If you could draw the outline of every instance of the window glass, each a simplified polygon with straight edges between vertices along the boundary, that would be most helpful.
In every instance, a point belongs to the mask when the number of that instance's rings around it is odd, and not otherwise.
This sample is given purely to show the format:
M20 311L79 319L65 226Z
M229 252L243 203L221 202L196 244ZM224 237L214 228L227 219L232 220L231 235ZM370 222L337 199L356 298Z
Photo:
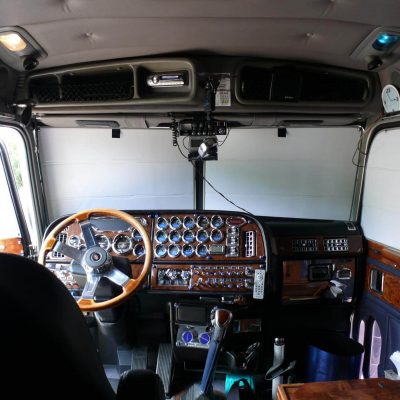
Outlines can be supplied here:
M373 141L368 155L362 204L362 217L361 222L364 233L367 238L400 250L400 210L399 206L400 188L400 159L398 155L398 150L400 147L400 129L392 129L379 132Z
M283 217L348 220L350 215L357 167L351 162L360 136L360 130L355 127L287 128L286 137L278 137L278 128L262 129L232 129L226 141L219 149L219 161L208 161L206 167L206 176L214 186L232 201L254 214ZM206 185L206 209L237 209Z
M181 156L177 148L172 145L171 130L146 130L122 129L120 138L112 138L110 129L63 128L42 128L39 139L42 169L49 212L51 219L67 214L90 208L107 207L124 210L157 209L193 209L193 169L191 164Z
M25 144L20 132L16 128L0 126L0 140L4 143L9 157L14 179L19 196L20 201L29 232L31 241L33 245L38 246L38 234L37 223L35 215L31 184L27 159L27 156Z

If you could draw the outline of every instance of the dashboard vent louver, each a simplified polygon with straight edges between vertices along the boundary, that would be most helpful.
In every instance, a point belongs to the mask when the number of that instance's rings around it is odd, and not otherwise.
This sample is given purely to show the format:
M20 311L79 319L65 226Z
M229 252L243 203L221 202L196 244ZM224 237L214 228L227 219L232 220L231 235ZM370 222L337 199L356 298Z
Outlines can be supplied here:
M65 244L67 239L67 234L65 233L61 233L57 236L56 240ZM54 251L52 253L52 257L55 258L65 258L65 256L61 253Z
M255 231L247 231L245 234L245 257L254 257L256 254L256 235Z
M87 71L70 73L66 73L59 75L48 75L36 77L30 80L29 87L30 97L40 104L47 103L61 103L119 101L129 100L133 98L134 94L134 82L132 69L125 70L97 71L93 72Z
M347 251L349 250L348 239L346 238L330 238L328 239L324 239L324 250L327 251L331 252L336 251L342 252Z
M295 252L314 252L318 251L318 243L317 239L294 239L292 242L292 251Z

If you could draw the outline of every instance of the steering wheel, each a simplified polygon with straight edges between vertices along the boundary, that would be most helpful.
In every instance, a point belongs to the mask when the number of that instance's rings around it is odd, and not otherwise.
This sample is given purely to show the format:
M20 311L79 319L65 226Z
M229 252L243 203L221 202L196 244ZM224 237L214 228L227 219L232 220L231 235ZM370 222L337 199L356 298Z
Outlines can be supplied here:
M45 265L47 254L51 251L56 251L74 260L82 266L86 274L87 280L83 290L81 298L77 302L82 311L97 311L112 307L126 300L130 295L134 293L143 281L150 269L152 262L152 249L149 235L138 220L132 216L124 212L112 209L99 208L83 211L75 214L67 218L58 224L48 235L44 240L38 258L39 263ZM138 277L134 279L128 276L114 266L112 256L98 244L94 234L90 220L91 215L119 218L134 227L139 232L142 237L145 249L145 256L142 269ZM79 223L86 246L86 250L80 250L63 243L56 239L59 234L68 226L75 222ZM95 292L99 282L102 278L106 278L122 288L122 293L106 301L98 302L94 299Z

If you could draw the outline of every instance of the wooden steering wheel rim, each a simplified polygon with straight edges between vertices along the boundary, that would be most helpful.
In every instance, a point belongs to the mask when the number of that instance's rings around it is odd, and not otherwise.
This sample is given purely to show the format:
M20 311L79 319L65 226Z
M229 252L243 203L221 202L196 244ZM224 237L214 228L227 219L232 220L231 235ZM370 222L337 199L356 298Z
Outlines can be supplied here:
M138 230L143 239L145 250L145 254L144 263L140 275L135 279L131 278L122 288L123 292L117 296L102 302L97 302L92 299L80 299L76 302L82 311L98 311L113 307L124 301L135 292L143 281L150 270L152 262L152 248L149 236L145 229L137 219L129 214L119 210L103 208L98 208L79 212L67 218L59 223L48 235L44 240L39 253L38 260L40 264L45 265L46 256L53 248L57 240L57 235L71 223L84 221L89 219L91 215L108 216L119 218L131 225Z

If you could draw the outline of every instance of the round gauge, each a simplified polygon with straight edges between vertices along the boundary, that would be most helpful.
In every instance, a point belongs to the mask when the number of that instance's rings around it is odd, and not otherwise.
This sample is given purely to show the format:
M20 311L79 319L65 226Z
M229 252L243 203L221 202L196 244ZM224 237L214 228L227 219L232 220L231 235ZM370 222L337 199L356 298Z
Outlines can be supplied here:
M163 217L159 217L157 220L157 227L162 230L168 229L169 223L167 219Z
M204 332L200 334L199 338L199 342L204 345L208 345L211 339L210 334L206 332Z
M191 275L190 271L184 270L182 270L180 276L181 274L181 278L185 281L188 281L190 279Z
M192 342L193 340L193 333L190 331L184 331L182 334L182 338L183 342L187 344L188 343Z
M196 249L196 254L200 257L206 257L208 253L208 250L207 246L203 244L199 244Z
M135 242L138 242L142 241L142 237L140 233L137 229L134 229L132 233L132 237Z
M173 229L177 229L181 228L182 224L182 223L181 219L175 216L172 216L170 220L170 227Z
M182 249L182 252L183 256L188 257L192 257L195 251L194 250L193 246L189 244L185 244Z
M382 99L384 108L387 113L390 113L400 111L400 98L398 89L395 86L391 85L387 85L383 88L382 93Z
M181 239L181 233L180 235L179 231L173 230L169 233L169 240L174 243L179 243Z
M98 234L94 236L96 240L98 245L103 249L107 251L110 249L111 245L109 238L103 234Z
M218 215L214 215L211 219L211 226L214 228L220 229L224 224L224 221L222 217Z
M205 216L199 216L197 219L197 226L200 228L204 228L202 229L208 228L209 224L209 221L207 217Z
M131 238L126 235L122 234L116 235L113 241L112 248L115 253L122 254L120 255L127 254L131 249L132 251L132 242Z
M145 248L143 244L137 243L139 244L136 244L133 250L133 254L138 257L143 256L145 253Z
M168 255L173 258L175 258L179 256L180 254L180 246L179 246L175 244L171 244L168 248Z
M161 230L156 233L156 238L157 242L161 243L165 243L168 239L168 236L166 232Z
M156 246L155 251L156 256L159 258L165 257L167 254L167 249L165 245L161 244L160 244Z
M217 229L214 229L211 233L210 237L211 241L217 243L222 241L224 236L221 230Z
M183 224L186 229L190 229L189 230L194 228L196 224L194 218L193 218L190 216L185 216L184 221L183 219Z
M184 242L187 243L193 243L195 239L195 235L193 231L189 230L185 230L183 233L182 237Z
M207 241L209 237L208 232L203 229L202 229L198 231L196 237L199 242L203 243Z
M79 248L81 241L80 237L77 235L71 235L68 239L68 244L73 247L78 248Z

